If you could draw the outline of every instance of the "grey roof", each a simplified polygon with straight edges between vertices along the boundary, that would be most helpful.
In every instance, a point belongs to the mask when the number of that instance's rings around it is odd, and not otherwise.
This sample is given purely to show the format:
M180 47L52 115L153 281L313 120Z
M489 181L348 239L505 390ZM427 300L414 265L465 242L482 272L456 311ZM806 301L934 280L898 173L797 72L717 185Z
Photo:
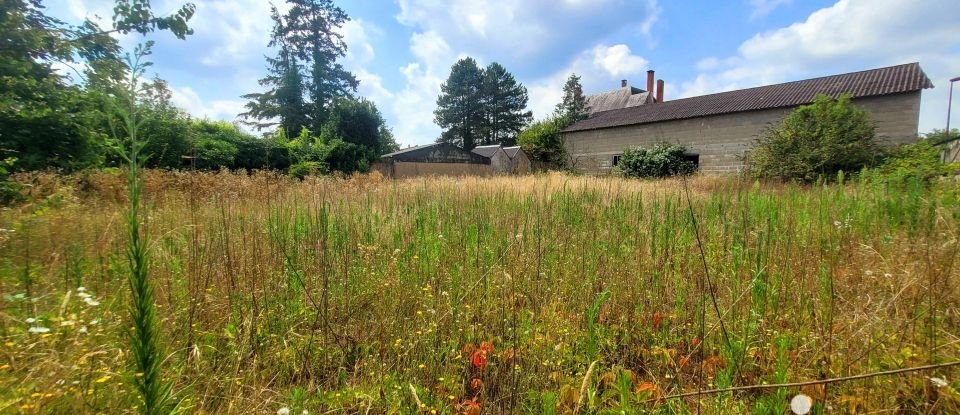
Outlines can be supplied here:
M502 147L499 145L488 145L484 146L478 146L473 149L472 152L488 158L493 156Z
M521 147L517 146L514 146L510 147L505 147L503 148L504 150L508 155L511 159L516 157L516 156L521 150L522 152Z
M740 112L790 107L811 103L817 94L824 94L834 97L847 93L856 98L911 92L934 87L917 62L888 67L745 89L688 98L597 113L566 128L563 132L571 132L684 119Z
M590 114L606 111L638 106L655 102L652 94L641 89L628 86L612 90L587 96L586 99Z
M387 158L423 149L440 145L442 143L432 143L429 144L414 146L408 148L402 149L398 151L382 155L381 158Z

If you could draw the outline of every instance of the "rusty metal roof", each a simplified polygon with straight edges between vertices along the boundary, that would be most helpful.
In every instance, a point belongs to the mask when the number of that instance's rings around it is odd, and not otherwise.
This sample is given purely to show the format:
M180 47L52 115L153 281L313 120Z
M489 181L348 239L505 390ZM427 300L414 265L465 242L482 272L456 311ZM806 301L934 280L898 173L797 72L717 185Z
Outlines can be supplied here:
M684 119L740 112L790 107L811 103L818 93L836 97L848 92L853 98L885 95L915 91L934 87L917 62L894 66L778 84L725 92L597 113L566 128L563 132L571 132Z

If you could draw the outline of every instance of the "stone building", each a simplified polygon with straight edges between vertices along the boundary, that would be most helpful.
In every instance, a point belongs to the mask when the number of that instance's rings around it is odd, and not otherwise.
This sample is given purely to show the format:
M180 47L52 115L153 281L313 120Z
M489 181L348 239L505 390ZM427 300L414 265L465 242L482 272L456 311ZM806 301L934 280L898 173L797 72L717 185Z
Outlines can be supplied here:
M404 149L397 152L386 154L372 166L372 170L377 171L387 177L398 179L425 176L489 176L493 174L490 159L474 153L466 151L448 143L433 143Z
M477 146L471 151L474 153L490 159L492 170L494 174L508 174L512 173L511 158L500 145L486 145L484 146Z
M658 142L675 143L687 147L689 159L697 163L701 171L712 173L737 172L744 168L745 155L766 129L779 122L795 107L811 103L818 93L836 97L845 93L850 94L854 103L868 112L875 124L878 140L891 146L917 140L921 91L933 86L917 62L889 67L668 101L663 100L662 83L653 102L593 113L590 117L570 126L563 131L564 144L569 155L571 167L587 174L608 174L626 148L650 146Z

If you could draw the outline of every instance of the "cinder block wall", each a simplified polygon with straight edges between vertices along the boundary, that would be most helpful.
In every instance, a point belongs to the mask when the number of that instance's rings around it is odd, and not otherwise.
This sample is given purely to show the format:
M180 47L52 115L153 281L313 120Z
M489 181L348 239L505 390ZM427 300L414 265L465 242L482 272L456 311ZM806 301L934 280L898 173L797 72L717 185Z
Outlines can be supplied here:
M746 112L655 123L576 132L564 134L564 141L573 168L587 174L608 174L613 166L613 157L629 147L647 147L659 142L668 142L683 145L693 153L699 154L700 170L707 173L730 173L742 170L744 156L768 127L780 122L793 108ZM896 145L915 141L917 137L920 99L920 91L885 96L856 99L854 103L869 112L876 127L878 140L888 145Z

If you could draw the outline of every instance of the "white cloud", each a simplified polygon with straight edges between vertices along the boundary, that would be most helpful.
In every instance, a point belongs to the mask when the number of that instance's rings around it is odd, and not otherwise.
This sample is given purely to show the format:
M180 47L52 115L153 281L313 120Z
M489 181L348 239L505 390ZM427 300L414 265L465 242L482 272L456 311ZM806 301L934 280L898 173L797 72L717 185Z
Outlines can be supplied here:
M936 86L934 90L926 90L922 96L920 131L938 128L945 113L947 79L960 74L960 59L956 59L955 51L960 47L960 31L956 31L956 17L960 12L960 4L952 0L931 0L920 6L910 0L840 0L836 4L816 11L803 21L752 37L741 44L736 55L725 59L705 60L698 66L700 73L694 79L680 83L681 96L690 96L890 65L918 61Z
M189 87L179 87L171 86L172 97L171 100L174 105L186 111L194 117L233 122L237 120L237 115L245 110L244 107L245 102L238 100L215 100L207 102L202 99L199 94Z
M749 3L752 9L751 19L757 19L766 16L778 7L790 4L793 0L749 0Z
M644 69L648 63L644 58L631 54L630 48L624 44L617 44L610 47L599 45L593 49L593 62L594 66L601 67L608 73L613 76L622 76L637 73Z

